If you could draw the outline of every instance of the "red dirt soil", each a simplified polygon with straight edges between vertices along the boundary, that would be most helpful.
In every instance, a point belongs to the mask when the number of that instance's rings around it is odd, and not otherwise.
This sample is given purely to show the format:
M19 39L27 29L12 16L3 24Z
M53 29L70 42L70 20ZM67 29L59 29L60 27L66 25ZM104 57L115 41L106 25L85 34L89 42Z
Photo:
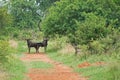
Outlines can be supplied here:
M77 66L80 68L88 67L92 65L88 62L85 62L80 64Z
M83 68L91 66L100 66L105 64L105 62L96 62L94 63L84 62L78 65L79 68Z
M71 68L60 63L52 60L44 53L40 53L38 54L25 54L25 56L21 58L21 60L26 62L29 61L40 61L47 62L53 65L53 68L49 69L30 69L28 73L27 72L27 76L31 79L29 80L87 80L87 78L85 77L80 76L78 73L73 72L72 68Z

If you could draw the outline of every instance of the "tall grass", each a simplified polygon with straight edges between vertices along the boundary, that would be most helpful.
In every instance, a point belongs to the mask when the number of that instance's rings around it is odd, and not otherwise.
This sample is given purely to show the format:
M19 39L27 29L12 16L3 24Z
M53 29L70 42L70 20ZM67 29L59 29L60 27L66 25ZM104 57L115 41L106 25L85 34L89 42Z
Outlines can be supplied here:
M11 59L9 63L7 63L4 65L5 69L8 73L9 74L8 78L9 76L8 80L23 80L25 78L26 68L22 62L20 60L16 59Z
M120 61L116 61L118 62L110 63L108 64L108 68L106 72L106 75L104 80L120 80Z

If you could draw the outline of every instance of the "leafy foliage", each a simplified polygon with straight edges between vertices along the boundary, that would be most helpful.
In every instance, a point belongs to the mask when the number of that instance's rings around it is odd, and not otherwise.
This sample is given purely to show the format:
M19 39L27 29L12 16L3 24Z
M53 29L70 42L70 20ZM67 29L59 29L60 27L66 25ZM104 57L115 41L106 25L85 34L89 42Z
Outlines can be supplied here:
M113 32L106 37L101 39L100 42L100 43L104 45L104 49L105 53L119 53L120 51L120 34L119 30L112 29L112 31L110 32Z
M43 12L47 12L46 11L51 5L53 5L54 2L59 1L61 0L36 0L36 4L39 5L39 9ZM44 15L45 15L45 14L44 13Z
M57 2L51 7L49 8L48 12L42 22L42 26L41 24L44 33L46 36L55 37L56 37L55 35L57 34L61 36L67 36L69 39L70 43L75 46L88 44L92 41L94 40L98 40L105 37L109 34L110 34L111 30L110 26L115 27L117 27L117 29L120 25L118 24L119 20L118 15L120 16L119 11L119 4L118 6L115 0L104 0L106 1L99 0L101 1L95 0L84 0L86 1L80 0L81 1L77 0L72 1L70 0L62 0L58 2ZM112 4L112 8L111 6ZM115 15L117 16L114 16Z
M102 17L105 21L105 24L104 24L101 26L105 26L106 23L106 27L107 26L109 25L107 24L117 24L119 20L119 18L117 17L119 12L119 5L116 4L114 0L104 0L106 1L100 0L101 1L95 0L85 0L87 1L79 0L81 1L77 0L72 1L68 0L65 1L63 0L60 1L55 3L55 5L50 8L48 13L45 18L44 20L43 18L42 26L45 34L48 35L55 35L53 34L65 35L70 34L68 33L75 34L73 33L77 30L77 26L75 22L76 21L78 21L82 23L82 22L86 20L85 17L87 16L83 14L85 13L86 14L91 14L91 13L97 16ZM113 14L114 12L114 14L113 16L112 12ZM117 16L115 16L114 16L115 14ZM113 7L110 6L112 5ZM98 24L99 26L99 23ZM52 33L53 32L55 33Z
M12 14L14 18L14 27L18 27L19 29L30 28L34 29L38 27L40 30L39 26L40 27L39 25L41 21L41 17L45 16L44 15L45 10L55 1L57 0L51 0L53 1L49 0L51 1L45 0L11 0L10 5L11 6L10 9Z
M12 0L11 3L11 8L10 9L12 14L14 18L14 25L15 27L24 28L33 28L38 25L35 24L38 24L38 20L40 19L39 13L38 15L37 12L36 12L38 8L35 4L35 1L33 0L28 1L26 0Z
M106 36L110 31L109 32L109 28L104 27L103 25L105 25L105 21L104 18L96 16L93 14L92 13L88 14L85 13L84 15L87 15L85 17L85 21L81 22L76 21L76 23L78 26L78 28L75 32L75 34L70 34L70 36L69 36L72 43L75 43L76 41L76 44L82 44L80 45L84 44L87 44L93 40L96 40Z
M9 43L6 41L4 41L0 40L0 63L4 63L8 62L11 50L10 52L10 50Z
M73 14L77 11L74 10L74 5L76 10L76 6L75 4L70 2L71 1L65 0L67 1L61 0L60 2L56 2L54 7L53 5L49 10L49 12L46 16L42 23L43 30L46 36L47 35L51 36L54 35L52 36L56 35L54 34L65 35L71 32L72 33L74 32L76 28L75 24L74 17L76 14ZM75 19L77 17L76 15Z
M7 8L5 5L4 7L0 7L0 29L1 27L0 31L3 31L1 30L6 28L6 27L11 25L12 23L12 16L8 13Z

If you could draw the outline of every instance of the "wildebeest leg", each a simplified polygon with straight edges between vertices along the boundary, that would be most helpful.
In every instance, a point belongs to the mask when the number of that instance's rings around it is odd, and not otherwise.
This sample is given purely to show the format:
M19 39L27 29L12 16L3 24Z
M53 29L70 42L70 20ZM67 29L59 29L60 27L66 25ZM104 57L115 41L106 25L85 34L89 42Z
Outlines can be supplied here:
M44 50L45 53L47 48L47 47L45 45Z
M36 49L36 53L39 53L39 47L37 45Z
M29 51L30 54L30 47L28 47Z
M36 51L37 54L37 47L35 47Z

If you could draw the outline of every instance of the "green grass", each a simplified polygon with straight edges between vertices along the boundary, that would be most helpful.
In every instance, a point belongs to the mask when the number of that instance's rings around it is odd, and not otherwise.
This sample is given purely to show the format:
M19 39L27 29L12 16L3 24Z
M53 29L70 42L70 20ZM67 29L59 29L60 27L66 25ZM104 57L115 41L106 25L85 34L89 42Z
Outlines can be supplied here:
M31 62L27 62L27 63L29 66L29 68L37 68L44 69L48 69L53 67L53 65L49 63L40 61L33 61Z
M3 78L0 78L0 80L2 79L3 80L23 80L24 76L25 78L26 68L23 62L18 59L18 57L16 57L16 54L19 54L17 52L19 51L15 48L8 48L10 47L7 48L3 46L0 47L2 48L0 51L0 55L1 53L5 54L0 56L3 56L0 61L2 61L2 63L0 63L0 71L4 73L5 74L1 77ZM1 45L4 45L2 42ZM21 49L22 51L22 48Z
M20 53L24 53L28 51L28 50L27 46L26 41L18 41L17 54L20 55L22 54Z
M47 54L53 59L63 63L73 68L75 72L77 72L84 76L89 77L90 77L89 80L120 80L119 74L120 76L120 70L117 70L119 69L120 69L120 63L117 63L117 66L116 65L113 67L111 68L111 66L109 63L112 63L113 66L115 62L119 61L120 57L119 56L118 58L119 54L105 55L106 54L97 55L99 54L95 55L90 55L85 58L85 56L84 55L80 56L74 56L76 55L69 53L71 54L62 54L56 52L56 51L54 52L48 52ZM96 62L103 61L107 64L103 66L92 66L84 68L78 68L78 66L80 63L87 62L85 61L92 63ZM110 71L112 70L110 69L114 69L113 72ZM116 76L115 78L113 77ZM113 74L114 73L114 76ZM114 68L115 67L115 69ZM116 68L117 67L117 69Z
M2 66L6 69L4 70L9 74L5 77L9 77L10 78L6 80L23 80L25 78L26 68L22 62L20 60L16 59L12 58L14 59L11 59L9 63L4 64L4 66Z

